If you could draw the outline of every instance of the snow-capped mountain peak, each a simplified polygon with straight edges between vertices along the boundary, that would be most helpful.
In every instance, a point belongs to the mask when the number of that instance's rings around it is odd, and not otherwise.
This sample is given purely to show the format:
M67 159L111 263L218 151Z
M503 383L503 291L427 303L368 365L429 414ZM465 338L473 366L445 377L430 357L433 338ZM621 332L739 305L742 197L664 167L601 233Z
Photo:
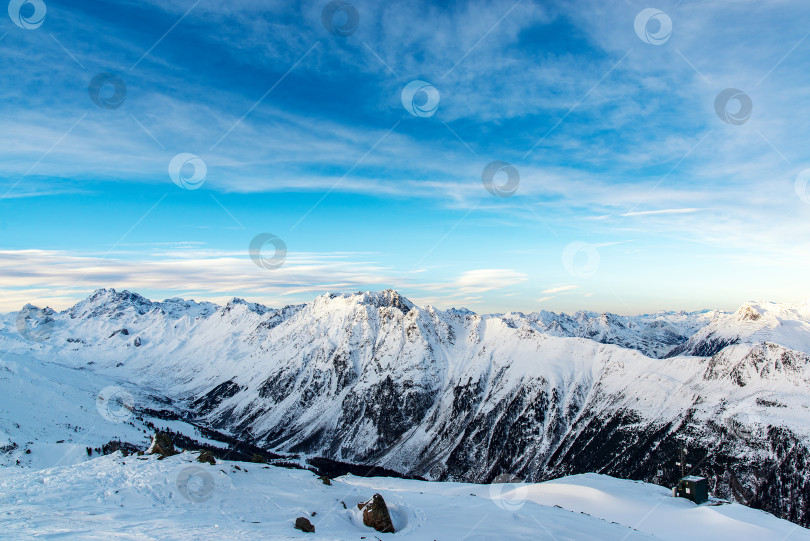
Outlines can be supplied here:
M393 289L388 289L381 291L367 291L348 294L326 293L316 298L312 304L315 310L322 309L329 310L342 308L346 309L353 309L358 306L362 306L378 308L394 308L399 310L400 312L405 313L416 307L411 301Z
M101 288L97 290L85 300L81 301L67 311L72 319L82 318L108 317L117 319L123 316L128 310L142 316L153 308L153 302L140 295L126 290L118 292L114 289Z
M745 302L735 313L721 315L691 336L687 342L675 348L669 355L685 354L701 356L710 356L730 345L740 343L753 344L767 342L776 343L795 350L810 353L810 305L798 304L763 302Z
M266 306L258 303L249 302L241 298L234 297L222 308L222 312L225 313L242 310L251 312L262 315L272 310Z

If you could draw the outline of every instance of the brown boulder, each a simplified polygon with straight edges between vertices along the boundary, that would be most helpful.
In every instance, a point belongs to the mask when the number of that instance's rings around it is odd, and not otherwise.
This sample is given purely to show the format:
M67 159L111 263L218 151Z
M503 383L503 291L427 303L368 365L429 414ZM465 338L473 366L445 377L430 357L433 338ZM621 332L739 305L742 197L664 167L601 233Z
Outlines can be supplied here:
M303 517L298 517L295 522L295 528L308 533L314 533L316 528L312 524L307 518Z
M357 506L363 510L363 523L368 526L382 533L396 533L386 504L383 498L380 494L374 494L374 496L368 501Z
M216 463L215 457L212 454L212 453L206 450L202 450L197 459L198 462L204 463L208 463L211 465L215 465Z
M177 452L169 435L163 432L157 432L153 438L152 443L148 451L149 454L157 454L163 457L171 456L177 454Z

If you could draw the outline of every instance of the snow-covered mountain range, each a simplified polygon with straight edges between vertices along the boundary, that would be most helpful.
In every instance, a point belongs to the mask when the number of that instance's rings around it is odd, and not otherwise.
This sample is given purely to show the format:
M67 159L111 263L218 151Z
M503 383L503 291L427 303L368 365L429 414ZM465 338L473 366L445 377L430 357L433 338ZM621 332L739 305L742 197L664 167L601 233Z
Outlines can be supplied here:
M712 494L763 509L804 526L810 524L810 367L810 306L748 303L735 312L659 313L631 317L586 312L479 315L464 309L439 310L415 305L394 291L320 296L310 303L274 309L235 298L225 306L175 299L154 303L134 293L101 289L63 313L29 306L0 318L1 384L13 398L0 417L1 461L46 466L51 454L66 458L56 441L93 447L115 436L138 445L144 437L142 425L119 423L114 412L102 419L70 394L92 392L104 401L103 389L121 388L129 412L173 411L186 427L209 427L269 450L380 466L429 479L486 483L503 474L534 482L570 474L597 472L671 486L680 473L675 464L679 448L687 447L691 471L708 476ZM43 405L25 405L25 396L42 395ZM68 462L87 458L74 450ZM63 416L58 407L74 408Z

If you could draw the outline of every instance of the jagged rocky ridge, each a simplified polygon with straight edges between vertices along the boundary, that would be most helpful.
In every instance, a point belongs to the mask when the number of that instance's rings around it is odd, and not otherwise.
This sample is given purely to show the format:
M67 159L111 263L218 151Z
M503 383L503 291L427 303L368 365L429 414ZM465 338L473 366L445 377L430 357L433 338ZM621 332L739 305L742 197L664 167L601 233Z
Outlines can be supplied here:
M134 293L102 290L65 312L41 314L50 320L46 339L27 340L4 333L4 348L29 349L125 377L180 401L201 423L245 437L268 450L316 454L343 461L368 463L435 479L486 482L505 472L533 482L586 470L671 485L676 480L675 451L686 444L696 473L708 475L714 494L762 508L800 524L810 525L807 464L810 421L810 339L807 307L747 304L737 312L665 313L629 318L605 314L510 314L481 316L469 311L419 308L394 291L321 296L311 303L274 310L235 298L224 307L175 299L154 303ZM28 306L26 325L37 316Z

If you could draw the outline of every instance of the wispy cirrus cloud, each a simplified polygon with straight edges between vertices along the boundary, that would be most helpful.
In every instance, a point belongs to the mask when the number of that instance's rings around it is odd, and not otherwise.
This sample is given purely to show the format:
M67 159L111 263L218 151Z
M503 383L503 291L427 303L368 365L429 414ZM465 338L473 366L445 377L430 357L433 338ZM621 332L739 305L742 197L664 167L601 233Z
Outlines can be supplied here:
M58 308L64 308L82 298L95 288L106 287L134 290L149 295L187 296L219 301L240 294L275 305L309 301L314 295L325 292L367 289L370 284L407 284L396 273L361 254L299 253L290 254L282 268L271 271L258 267L248 256L247 251L229 252L193 248L189 250L156 250L147 257L142 254L122 253L91 255L77 255L60 251L36 250L0 251L0 263L4 270L0 283L1 294L0 311L16 310L24 303L54 302Z
M620 216L626 217L637 216L665 215L670 214L689 214L703 211L708 209L698 208L677 208L673 209L664 209L641 211L634 211L620 214Z
M453 283L459 290L465 293L480 293L488 291L501 289L519 284L528 280L528 276L524 273L508 269L479 269L477 270L466 271Z
M543 294L554 294L573 290L579 288L579 285L568 284L566 285L562 285L549 288L542 291Z
M28 303L63 309L83 298L96 288L107 287L133 290L148 296L177 296L222 302L239 295L275 306L312 300L316 295L328 292L348 292L371 289L395 288L419 300L446 307L461 303L474 304L481 301L477 294L511 287L528 280L525 274L505 269L484 269L465 272L452 281L439 284L422 282L419 278L421 273L401 272L381 264L376 259L379 254L357 253L289 253L281 268L268 270L255 265L246 251L225 251L205 248L193 243L170 245L159 243L146 252L139 246L126 245L105 254L80 254L49 250L0 250L0 265L4 270L0 283L0 311L13 311ZM444 297L430 295L440 289Z

